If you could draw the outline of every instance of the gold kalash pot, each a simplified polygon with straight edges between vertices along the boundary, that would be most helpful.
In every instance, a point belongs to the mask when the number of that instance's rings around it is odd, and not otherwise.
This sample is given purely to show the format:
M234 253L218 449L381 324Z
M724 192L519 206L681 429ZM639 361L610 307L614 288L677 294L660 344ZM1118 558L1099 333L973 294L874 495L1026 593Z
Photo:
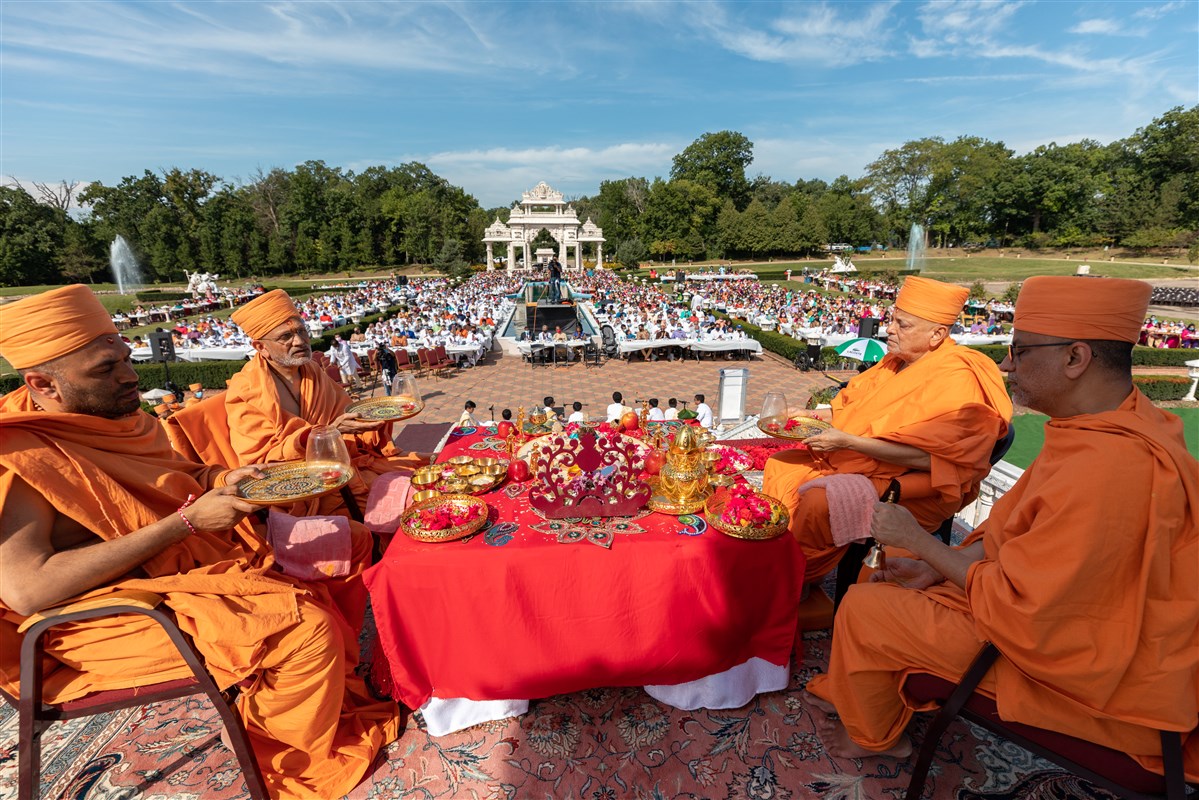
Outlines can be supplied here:
M704 448L694 429L689 426L683 426L676 435L666 454L666 462L660 472L649 502L650 509L668 514L677 515L696 513L702 508L709 495L709 483L708 466L704 458Z

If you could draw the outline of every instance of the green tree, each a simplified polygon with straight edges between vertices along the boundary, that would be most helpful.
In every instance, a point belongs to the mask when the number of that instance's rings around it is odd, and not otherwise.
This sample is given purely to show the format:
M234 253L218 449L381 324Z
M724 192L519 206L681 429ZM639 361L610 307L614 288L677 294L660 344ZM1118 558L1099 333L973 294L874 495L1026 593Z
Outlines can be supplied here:
M722 131L715 133L706 133L697 139L673 159L671 178L675 180L686 180L709 187L719 200L730 199L739 210L743 210L748 204L751 187L744 170L753 162L753 143L742 134L734 131Z
M468 276L470 272L469 264L462 256L462 243L456 239L447 239L442 245L433 262L434 269L452 278L460 278Z
M53 283L57 274L55 256L62 242L63 224L55 210L38 203L23 187L0 187L0 284L8 286L31 284Z

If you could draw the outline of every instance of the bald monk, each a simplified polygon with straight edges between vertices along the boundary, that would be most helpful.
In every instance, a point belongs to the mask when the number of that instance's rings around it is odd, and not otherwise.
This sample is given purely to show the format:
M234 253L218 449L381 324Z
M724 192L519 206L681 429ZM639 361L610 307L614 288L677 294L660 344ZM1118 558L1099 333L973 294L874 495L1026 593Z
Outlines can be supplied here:
M958 316L969 294L965 288L913 276L907 278L897 297L887 339L888 351L882 362L855 377L832 401L830 410L807 411L805 415L831 422L835 428L803 440L808 449L785 450L767 459L762 491L784 503L790 513L790 531L800 542L807 560L805 584L817 583L838 564L844 548L834 544L825 489L798 490L808 481L840 473L857 473L870 479L880 497L894 478L907 475L902 500L926 531L934 531L943 520L956 513L990 470L989 458L998 439L1005 435L1013 409L994 361L978 352L957 345L949 336L949 326Z
M406 470L425 462L420 458L402 455L391 442L391 422L363 420L344 409L352 402L344 390L314 361L307 328L290 297L282 290L272 290L236 310L230 317L250 338L256 353L243 369L229 380L225 401L232 444L243 464L303 460L308 436L315 426L328 426L341 431L357 474L350 484L360 509L365 509L371 483L380 473ZM324 496L318 506L292 510L296 514L347 513L340 495L335 493Z
M1199 714L1199 464L1185 449L1180 418L1154 407L1131 383L1131 352L1145 315L1151 287L1138 281L1037 276L1025 282L1016 304L1013 343L1003 365L1017 403L1049 415L1044 448L1013 488L996 502L989 517L960 548L951 548L925 533L906 509L881 504L874 509L873 534L878 541L910 550L916 559L889 559L885 571L850 589L836 618L829 671L806 685L819 707L838 712L844 727L818 715L826 749L842 757L884 754L904 755L910 748L902 735L914 709L901 690L906 673L925 670L957 682L984 642L992 642L1002 653L980 690L996 699L1001 718L1057 731L1127 752L1149 769L1162 772L1158 730L1191 731ZM1184 769L1191 780L1199 779L1199 741L1193 732L1184 745Z
M378 752L397 736L398 710L394 703L373 701L354 672L357 649L354 628L344 619L321 582L305 583L274 570L272 556L245 516L255 507L238 498L230 484L258 470L252 467L227 472L185 460L170 449L160 423L141 411L136 372L107 312L87 287L75 284L0 307L0 352L19 372L25 385L0 400L0 681L10 693L19 694L20 627L32 613L54 605L120 592L151 592L162 597L193 640L221 689L254 678L237 703L271 796L281 798L338 797L360 783ZM191 673L159 627L144 618L120 616L61 626L47 640L46 698L56 704L94 692L186 677Z

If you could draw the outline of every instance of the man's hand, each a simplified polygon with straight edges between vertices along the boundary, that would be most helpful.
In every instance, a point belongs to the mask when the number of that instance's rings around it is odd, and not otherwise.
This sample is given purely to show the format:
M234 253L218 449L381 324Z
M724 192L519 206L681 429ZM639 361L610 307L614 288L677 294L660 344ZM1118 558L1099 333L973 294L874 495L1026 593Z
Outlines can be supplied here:
M203 531L220 531L230 529L248 514L256 510L256 506L238 496L236 486L230 485L209 491L196 500L192 505L183 510L183 514L195 529Z
M900 557L888 557L885 568L870 575L870 582L891 582L908 589L924 589L944 581L945 577L924 561Z
M832 413L831 409L823 408L825 409L806 409L787 415L794 418L807 418L818 419L827 422L832 422Z
M896 546L915 552L917 545L930 536L919 524L909 510L898 504L879 502L875 507L871 525L872 536L881 544Z
M261 470L263 466L270 466L268 465L252 465L233 469L224 474L223 480L226 486L233 486L247 478L261 478L264 474Z
M826 453L844 449L851 449L856 441L860 438L831 427L831 429L807 438L802 441L812 453Z
M336 418L331 426L344 434L350 434L368 431L378 429L384 422L380 420L376 421L360 420L358 413L345 413Z

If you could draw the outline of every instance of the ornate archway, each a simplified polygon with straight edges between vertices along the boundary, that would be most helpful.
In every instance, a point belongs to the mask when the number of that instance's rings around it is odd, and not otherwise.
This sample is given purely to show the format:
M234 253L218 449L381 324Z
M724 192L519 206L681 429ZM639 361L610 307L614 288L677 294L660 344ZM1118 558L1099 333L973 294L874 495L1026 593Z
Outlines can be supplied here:
M546 229L558 245L558 260L565 265L570 265L569 250L574 248L574 266L582 269L582 247L584 243L595 243L598 265L602 267L602 245L604 241L602 230L589 219L584 223L580 223L574 208L563 199L562 193L554 190L544 182L540 182L535 188L522 194L522 200L511 209L509 221L506 225L497 218L487 229L483 240L486 246L488 270L494 269L493 247L496 243L507 245L507 270L515 269L517 247L520 251L526 269L533 263L531 244L541 230Z

